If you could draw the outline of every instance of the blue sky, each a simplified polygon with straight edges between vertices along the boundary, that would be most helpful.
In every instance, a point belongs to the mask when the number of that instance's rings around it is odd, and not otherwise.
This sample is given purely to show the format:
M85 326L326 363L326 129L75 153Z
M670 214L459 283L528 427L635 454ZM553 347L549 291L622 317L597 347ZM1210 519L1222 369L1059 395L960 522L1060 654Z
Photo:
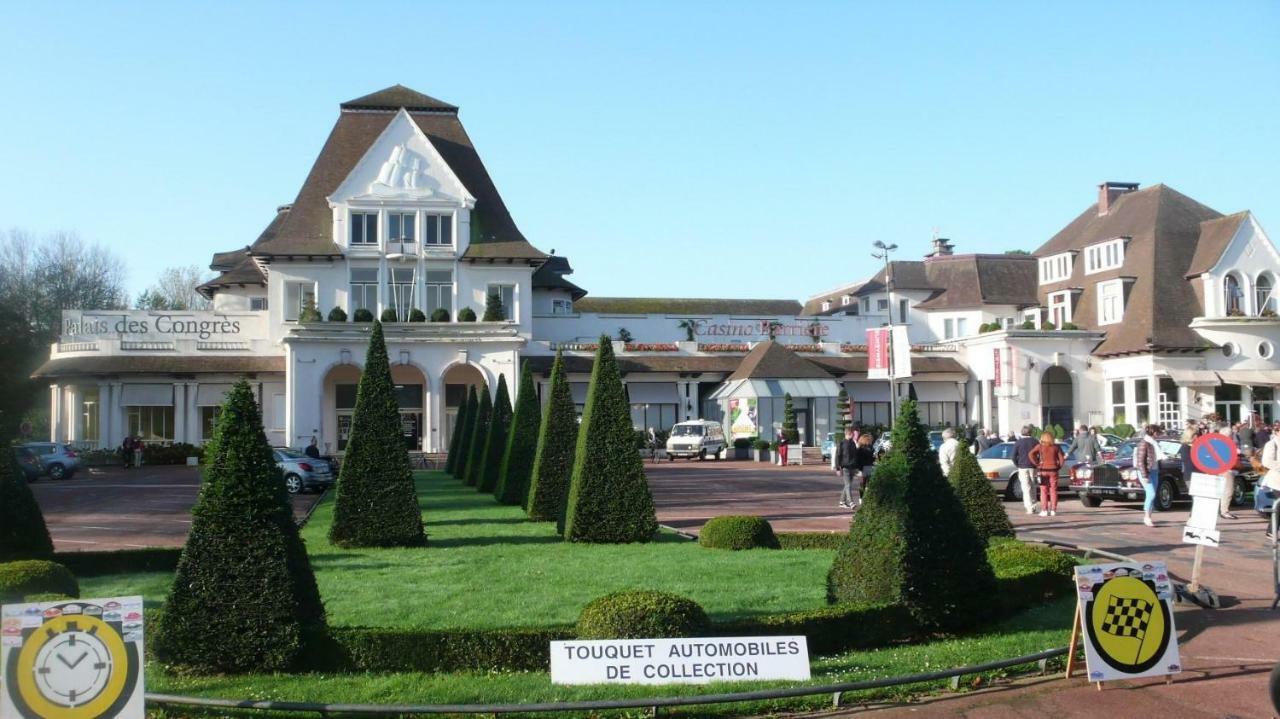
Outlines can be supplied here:
M1280 241L1280 3L1075 2L1071 3L671 2L627 3L256 3L7 3L1 9L0 228L73 229L126 255L134 293L166 265L208 262L211 253L252 242L280 203L292 201L334 121L338 103L398 82L455 104L516 220L535 246L571 257L577 282L598 295L769 297L800 298L869 274L872 241L897 242L902 259L923 255L935 227L962 252L1036 248L1094 200L1098 181L1163 182L1225 213L1250 208Z

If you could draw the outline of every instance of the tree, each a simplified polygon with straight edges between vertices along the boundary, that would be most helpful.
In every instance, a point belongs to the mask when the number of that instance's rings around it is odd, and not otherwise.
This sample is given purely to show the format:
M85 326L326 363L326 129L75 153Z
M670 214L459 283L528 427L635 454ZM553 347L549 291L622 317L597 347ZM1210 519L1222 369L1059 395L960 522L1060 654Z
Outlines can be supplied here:
M482 451L482 459L476 491L494 493L499 480L502 458L506 448L508 434L512 417L512 410L505 376L500 374L494 402L490 416L490 423L485 439L485 445Z
M53 554L53 545L41 510L21 470L17 467L9 441L3 441L0 446L7 455L0 457L0 563L28 559L50 559Z
M464 433L467 422L467 412L468 402L465 397L457 412L451 436L446 460L445 471L450 474L454 474L458 464L458 456L463 441ZM474 399L474 390L470 394L470 398Z
M11 306L0 303L0 337L4 337L4 352L0 352L0 437L12 437L17 436L22 420L39 396L41 388L37 382L30 377L47 355L48 345L40 346L29 322ZM46 388L44 396L46 403L48 395Z
M575 405L563 365L563 354L558 350L551 374L551 379L541 421L526 507L530 519L537 521L556 521L558 531L562 532L579 430Z
M601 336L597 349L576 449L563 535L570 541L597 543L624 543L649 541L657 529L654 505L641 458L636 449L636 440L618 366L608 336Z
M295 522L284 481L264 432L259 411L248 383L240 380L231 390L218 418L213 439L206 450L202 489L192 512L193 521L155 637L157 656L164 661L204 672L282 671L297 668L325 636L325 614L309 560Z
M840 549L828 575L828 600L834 603L853 601L904 605L921 627L927 630L953 630L972 625L990 616L995 590L995 577L985 555L985 546L970 523L961 504L942 474L923 425L919 423L915 401L904 401L893 429L892 450L876 465L861 507L852 520L849 540Z
M984 544L995 536L1014 537L1015 532L1001 500L992 488L975 455L970 451L966 442L961 441L957 448L956 457L948 476L948 480L961 503L973 527Z
M784 412L783 417L782 432L788 443L793 445L799 443L799 434L796 416L791 395L787 392L784 396Z
M1031 254L1031 253L1025 250L1019 249L1014 249L1012 250L1008 250L1003 254L1014 256L1027 256Z
M495 496L500 503L510 505L524 505L527 499L530 479L536 454L540 422L540 409L530 366L527 361L523 368L508 438L501 464Z
M144 290L135 302L136 309L183 311L209 309L211 302L195 289L211 278L212 274L193 264L166 268L157 275L154 283Z
M483 469L483 462L484 454L493 406L487 386L482 385L478 392L479 400L475 422L469 444L466 472L464 479L466 486L476 486L480 482Z
M489 292L486 298L485 310L482 317L482 321L487 322L497 322L504 321L506 317L505 309L502 302L501 297L497 292Z
M455 431L458 435L458 457L454 464L452 473L455 478L465 481L467 465L470 455L470 450L475 430L475 426L478 415L478 399L476 385L469 386L467 401L464 410L465 422L460 414L458 422L455 426Z
M422 518L402 431L399 409L394 390L381 323L375 322L372 329L364 369L358 386L350 436L336 487L333 522L329 534L330 541L339 546L415 546L425 543Z
M850 407L849 396L846 388L842 385L839 391L836 404L837 416L836 424L837 436L837 441L843 438L845 430L852 422Z

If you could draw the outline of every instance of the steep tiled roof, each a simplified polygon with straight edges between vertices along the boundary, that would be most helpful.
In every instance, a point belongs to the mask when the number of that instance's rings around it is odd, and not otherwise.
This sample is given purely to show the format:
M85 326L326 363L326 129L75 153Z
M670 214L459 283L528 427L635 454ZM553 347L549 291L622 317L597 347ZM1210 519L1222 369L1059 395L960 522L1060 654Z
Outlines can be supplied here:
M664 313L674 315L724 315L747 316L795 315L801 310L800 302L793 300L724 299L704 298L634 298L612 297L587 297L575 304L575 311L606 314L635 314Z
M266 278L253 258L246 254L237 265L210 280L198 286L195 290L209 299L221 288L233 286L258 285L266 286Z
M770 340L758 344L742 359L741 363L728 380L771 378L775 379L831 379L830 373L807 359L799 356L780 343Z
M344 104L338 119L289 211L273 232L264 234L252 247L252 253L261 256L332 256L342 254L332 235L332 214L327 199L341 184L402 107L409 111L411 117L476 201L472 216L470 245L463 259L517 259L535 261L547 256L531 246L518 229L457 115L455 107L402 87L396 86Z
M562 290L568 291L575 302L588 294L585 290L567 279L565 275L572 274L573 271L566 257L552 255L532 274L532 285L535 290L539 289Z
M1072 313L1073 323L1085 329L1099 328L1108 334L1093 353L1101 356L1150 351L1154 349L1181 349L1205 347L1205 340L1187 326L1202 311L1192 283L1182 281L1192 264L1201 233L1201 223L1222 217L1220 213L1164 185L1156 185L1116 197L1106 214L1100 216L1094 203L1034 253L1039 258L1066 252L1077 252L1071 277L1039 287L1040 303L1047 306L1049 293L1072 288L1081 288ZM1097 328L1097 282L1118 278L1133 278L1125 299L1123 322ZM1092 244L1123 237L1128 237L1122 267L1085 276L1085 248Z
M1201 223L1199 239L1195 253L1185 275L1189 279L1211 270L1216 265L1229 244L1249 215L1249 211L1243 211L1234 214Z
M1028 306L1037 304L1036 290L1037 262L1033 257L1014 255L940 255L922 262L929 284L937 291L932 297L916 304L918 308L930 310L974 308L986 305L1005 305Z

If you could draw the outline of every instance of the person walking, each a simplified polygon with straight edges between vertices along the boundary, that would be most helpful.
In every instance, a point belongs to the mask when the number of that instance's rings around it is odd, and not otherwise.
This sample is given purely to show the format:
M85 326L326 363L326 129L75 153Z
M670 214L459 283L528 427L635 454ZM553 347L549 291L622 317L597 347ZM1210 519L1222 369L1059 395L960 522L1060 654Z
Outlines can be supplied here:
M1067 455L1078 461L1092 465L1096 463L1101 453L1101 445L1095 433L1085 426L1081 425L1068 448Z
M1039 517L1056 516L1059 473L1066 460L1066 456L1056 442L1053 433L1046 431L1041 434L1040 443L1028 451L1029 457L1035 466L1039 482L1040 510Z
M843 483L839 506L843 508L853 508L852 490L858 469L857 462L857 441L853 427L847 427L843 438L836 449L835 456L836 472L841 475Z
M1254 449L1255 438L1255 434L1253 426L1253 416L1251 415L1243 419L1236 434L1236 438L1240 453L1247 457L1251 455Z
M948 427L942 431L943 440L938 450L938 459L944 477L948 476L951 467L954 463L958 449L959 443L955 436L955 431Z
M859 480L859 496L855 506L861 506L868 482L873 472L876 456L873 447L873 436L869 433L863 433L858 438L855 459L855 464L857 468L857 476Z
M1219 517L1226 519L1237 519L1237 516L1230 512L1230 508L1235 489L1236 473L1233 469L1220 474L1224 479L1224 488L1220 500ZM1244 434L1244 427L1238 433L1242 442L1247 438L1250 448L1249 452L1244 449L1245 445L1241 444L1240 453L1247 457L1250 456L1252 450L1253 434L1252 428L1248 428L1248 433ZM1217 431L1230 439L1230 427L1225 422L1218 425Z
M1192 473L1196 471L1191 460L1191 446L1200 433L1198 423L1193 420L1188 420L1179 440L1180 448L1179 456L1181 461L1182 467L1183 477L1189 479Z
M140 468L143 463L143 456L144 442L139 438L134 438L132 443L133 465L136 468Z
M1133 466L1142 478L1145 496L1144 501L1144 524L1149 527L1155 527L1152 517L1152 513L1156 497L1156 491L1159 485L1159 463L1164 455L1155 438L1160 432L1158 425L1148 425L1144 430L1143 438L1138 442L1134 453Z
M784 432L779 430L777 437L779 462L781 466L786 466L788 461L788 441Z
M1027 425L1021 428L1022 436L1017 439L1014 448L1014 464L1017 469L1018 481L1026 514L1030 515L1035 513L1036 502L1033 496L1033 483L1036 472L1036 467L1030 456L1030 451L1036 447L1037 443L1031 436L1031 427Z
M1280 422L1278 422L1271 433L1268 443L1263 447L1261 455L1261 464L1267 470L1259 482L1257 492L1266 492L1273 498L1280 496ZM1267 522L1266 536L1271 537L1270 521ZM1278 508L1273 504L1273 512ZM1256 505L1261 508L1263 504ZM1265 501L1265 499L1256 501Z

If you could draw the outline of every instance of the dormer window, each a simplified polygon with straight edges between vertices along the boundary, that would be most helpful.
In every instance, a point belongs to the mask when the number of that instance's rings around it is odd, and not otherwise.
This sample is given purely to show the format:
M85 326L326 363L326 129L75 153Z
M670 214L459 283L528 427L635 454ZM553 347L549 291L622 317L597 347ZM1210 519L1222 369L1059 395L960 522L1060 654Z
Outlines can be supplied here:
M823 301L821 307L823 312L829 311L831 308L831 301Z
M1062 325L1066 323L1072 322L1072 299L1070 290L1048 294L1048 313L1049 321L1057 328L1061 329Z
M1039 284L1048 284L1068 279L1072 275L1073 261L1073 253L1062 253L1039 259Z
M378 241L377 218L377 212L352 212L350 226L350 245L377 245Z
M403 213L393 212L388 214L388 242L411 243L416 242L416 215L412 213Z
M449 246L453 244L452 231L452 214L425 214L425 246Z
M1121 268L1124 261L1125 237L1112 240L1085 247L1085 255L1086 261L1085 274L1091 274Z
M847 306L851 303L851 298L848 294L841 297L841 306Z

